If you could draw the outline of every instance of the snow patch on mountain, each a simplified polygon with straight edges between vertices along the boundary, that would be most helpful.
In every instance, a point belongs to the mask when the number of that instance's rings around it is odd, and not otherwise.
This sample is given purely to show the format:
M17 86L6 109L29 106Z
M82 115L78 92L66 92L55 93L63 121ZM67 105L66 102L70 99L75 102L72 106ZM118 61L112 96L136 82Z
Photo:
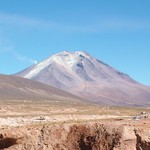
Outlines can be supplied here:
M39 63L29 72L25 75L23 76L26 78L31 78L37 74L45 68L49 66L50 64L55 63L60 65L64 67L73 71L73 67L75 64L80 67L82 67L82 63L79 63L82 61L83 57L89 57L89 56L86 52L80 51L74 52L76 53L64 51L63 52L53 55L47 59Z

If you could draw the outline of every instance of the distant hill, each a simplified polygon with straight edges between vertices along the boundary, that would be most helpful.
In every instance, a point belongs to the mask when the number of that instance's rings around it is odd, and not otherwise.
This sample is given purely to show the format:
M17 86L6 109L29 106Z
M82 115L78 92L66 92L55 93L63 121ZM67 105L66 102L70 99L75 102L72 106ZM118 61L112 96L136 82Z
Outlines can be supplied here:
M53 102L57 101L58 102L68 102L69 100L69 103L81 103L82 101L82 99L78 97L66 92L61 90L54 87L49 86L38 82L26 79L19 77L10 76L4 75L0 75L0 100L42 100L48 100Z

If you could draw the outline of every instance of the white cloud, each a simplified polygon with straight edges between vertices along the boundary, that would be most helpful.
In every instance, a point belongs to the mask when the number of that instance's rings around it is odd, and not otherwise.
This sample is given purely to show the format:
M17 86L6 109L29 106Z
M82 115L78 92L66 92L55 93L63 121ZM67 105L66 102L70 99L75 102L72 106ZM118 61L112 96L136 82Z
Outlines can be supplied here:
M139 20L131 18L106 18L108 19L104 19L104 22L102 19L99 23L99 26L104 29L107 30L113 30L128 29L126 30L141 29L150 28L150 21L146 20L143 20L139 19Z
M37 64L37 60L35 60L26 56L23 55L14 50L13 44L12 44L10 40L4 37L0 34L0 55L4 55L8 54L6 55L11 55L17 60L20 62L25 63L27 63L31 65L32 64Z
M2 54L2 52L4 56L6 54L3 53L8 53L10 55L11 55L17 60L22 63L27 63L31 65L33 64L37 64L38 63L37 60L30 58L26 56L22 55L15 51L14 51L12 46L0 46L0 54Z
M12 54L15 58L21 62L26 62L32 64L37 64L37 61L28 57L24 56L13 50L9 50L8 52Z
M137 30L141 29L150 28L150 20L146 20L130 18L116 18L103 16L102 18L98 18L94 21L91 24L90 20L87 20L87 23L84 22L84 26L82 23L78 22L74 23L76 24L66 23L66 24L58 22L54 22L50 20L45 20L37 18L33 18L16 14L2 13L0 13L0 23L6 24L7 25L11 27L11 25L18 26L20 27L33 29L44 30L52 31L55 30L65 32L97 32L113 30L128 29L126 30L139 29Z
M37 64L38 63L37 60L34 60L34 64Z
M1 23L9 25L13 25L23 27L27 27L41 29L49 28L53 27L52 28L56 26L56 24L52 22L38 19L28 17L16 14L2 13L0 13L0 21Z

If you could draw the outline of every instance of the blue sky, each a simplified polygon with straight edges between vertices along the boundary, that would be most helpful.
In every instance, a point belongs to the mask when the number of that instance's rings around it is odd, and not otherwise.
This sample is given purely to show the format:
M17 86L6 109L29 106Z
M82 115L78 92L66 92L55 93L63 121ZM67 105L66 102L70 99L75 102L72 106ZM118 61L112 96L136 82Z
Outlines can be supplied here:
M86 51L95 57L116 68L121 71L126 73L138 81L147 85L150 85L150 68L149 70L150 62L150 8L149 10L150 0L123 0L125 1L117 0L43 0L9 0L5 1L0 0L0 5L0 74L11 74L19 71L27 67L48 57L53 54L64 50L73 51L82 50Z

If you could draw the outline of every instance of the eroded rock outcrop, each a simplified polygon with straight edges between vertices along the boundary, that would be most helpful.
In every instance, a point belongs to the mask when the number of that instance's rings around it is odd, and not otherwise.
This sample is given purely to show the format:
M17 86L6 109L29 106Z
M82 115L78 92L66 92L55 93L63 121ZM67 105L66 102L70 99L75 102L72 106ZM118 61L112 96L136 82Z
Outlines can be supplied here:
M136 140L137 138L136 145L136 149L139 150L150 150L150 131L148 130L145 134L143 130L141 133L141 130L137 131L139 130L135 130ZM147 135L149 136L146 136Z
M53 124L35 125L15 127L6 127L0 129L0 149L11 150L150 150L150 131L149 127L145 128L141 126L134 125L121 123L85 123L87 124L81 123L69 123L67 124Z

